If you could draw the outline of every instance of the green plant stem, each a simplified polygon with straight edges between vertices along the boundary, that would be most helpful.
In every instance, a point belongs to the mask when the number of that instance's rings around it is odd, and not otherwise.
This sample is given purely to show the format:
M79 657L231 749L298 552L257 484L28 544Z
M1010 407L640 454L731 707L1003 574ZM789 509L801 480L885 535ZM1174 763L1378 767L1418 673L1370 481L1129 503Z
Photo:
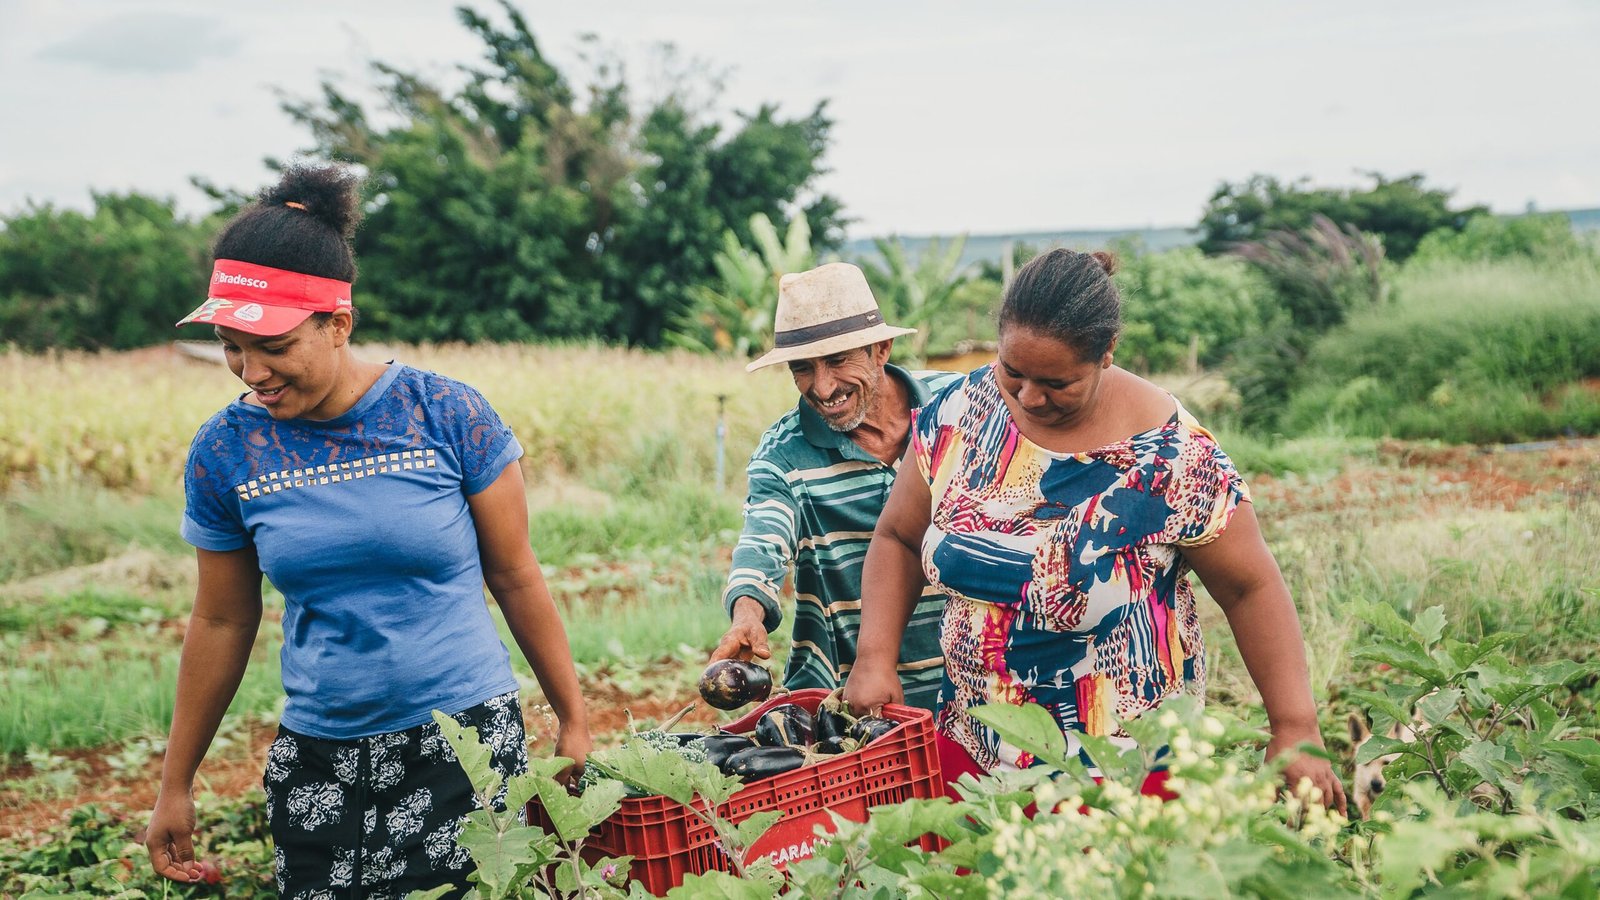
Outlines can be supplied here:
M705 808L697 809L691 804L689 808L718 834L718 839L727 853L735 876L742 879L746 874L746 864L745 853L747 849L731 839L731 829L722 827L725 824L729 826L733 823L725 823L711 807L709 800L702 796L701 801Z

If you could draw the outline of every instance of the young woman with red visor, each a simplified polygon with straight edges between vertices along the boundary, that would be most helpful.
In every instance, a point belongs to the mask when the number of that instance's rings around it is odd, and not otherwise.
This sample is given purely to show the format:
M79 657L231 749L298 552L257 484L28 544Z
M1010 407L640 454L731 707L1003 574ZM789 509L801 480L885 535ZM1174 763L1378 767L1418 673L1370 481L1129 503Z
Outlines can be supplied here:
M431 715L437 709L478 730L503 775L526 769L527 752L516 678L482 593L486 583L560 722L555 752L582 763L592 743L565 632L530 546L519 442L479 392L451 378L399 364L364 361L352 352L354 261L349 240L359 216L357 178L338 166L297 166L228 224L214 246L215 266L206 303L180 322L212 325L230 368L249 389L199 428L185 467L184 537L197 548L199 586L184 645L162 782L145 843L156 871L179 882L200 878L193 850L195 774L244 672L262 617L262 575L284 595L282 674L287 701L264 777L281 897L397 897L444 884L465 889L469 858L455 839L477 801Z

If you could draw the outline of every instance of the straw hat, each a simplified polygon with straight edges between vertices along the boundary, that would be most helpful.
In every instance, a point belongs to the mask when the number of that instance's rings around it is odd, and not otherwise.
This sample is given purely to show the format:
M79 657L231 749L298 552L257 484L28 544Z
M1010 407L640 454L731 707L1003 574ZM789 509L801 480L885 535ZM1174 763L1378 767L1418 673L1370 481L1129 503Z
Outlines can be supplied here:
M774 349L747 366L747 371L796 360L821 357L869 345L901 335L912 333L917 329L890 326L885 322L864 275L858 267L847 263L831 263L803 272L783 275L780 280L774 332Z

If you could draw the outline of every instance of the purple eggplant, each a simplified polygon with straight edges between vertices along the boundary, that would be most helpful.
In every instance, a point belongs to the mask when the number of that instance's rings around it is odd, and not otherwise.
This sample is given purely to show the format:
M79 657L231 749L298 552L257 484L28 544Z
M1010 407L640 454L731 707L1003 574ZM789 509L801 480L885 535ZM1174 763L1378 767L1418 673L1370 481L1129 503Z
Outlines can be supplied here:
M832 738L843 738L847 736L851 725L851 719L843 712L830 708L828 703L820 704L814 719L815 731L815 738L819 743Z
M843 698L843 688L839 687L833 691L820 701L815 716L815 738L819 744L831 738L844 738L848 736L850 726L855 720Z
M814 718L810 712L795 703L784 703L770 709L758 719L754 731L756 742L762 746L775 747L788 746L803 747L812 743L815 732Z
M722 770L728 758L737 753L758 746L747 736L735 734L714 734L703 737L702 742L708 761Z
M737 753L727 759L721 768L725 774L737 776L747 783L769 778L804 766L807 756L803 750L792 747L757 746Z
M812 747L813 752L819 755L837 755L852 752L858 748L858 744L852 739L842 736L820 738Z
M769 697L772 689L772 679L769 671L763 667L752 663L734 659L726 659L713 662L704 670L699 683L699 692L709 705L722 710L734 710L752 702L761 702Z
M865 746L880 738L895 728L898 723L880 716L869 716L858 719L851 727L847 736L857 742L861 746Z

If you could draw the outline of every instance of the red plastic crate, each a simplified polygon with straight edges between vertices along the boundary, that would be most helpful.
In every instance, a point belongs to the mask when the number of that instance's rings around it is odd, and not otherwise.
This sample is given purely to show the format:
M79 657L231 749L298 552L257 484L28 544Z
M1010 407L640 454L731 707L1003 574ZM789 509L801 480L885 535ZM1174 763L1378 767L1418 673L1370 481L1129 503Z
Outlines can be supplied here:
M785 816L750 849L749 859L768 854L781 870L793 861L809 857L817 840L813 830L819 824L832 831L830 811L852 821L865 822L868 808L916 799L943 796L931 712L890 704L881 714L901 724L863 749L827 758L821 762L754 783L733 795L718 811L721 818L737 823L760 811L781 810ZM664 796L624 799L619 810L596 828L583 847L586 859L632 855L631 878L657 896L680 884L685 875L732 868L712 829L686 808ZM759 716L780 703L794 702L813 712L829 691L808 688L772 698L723 730L736 733L752 732ZM536 801L528 805L531 823L548 829L550 822ZM918 842L926 850L939 848L931 834Z

